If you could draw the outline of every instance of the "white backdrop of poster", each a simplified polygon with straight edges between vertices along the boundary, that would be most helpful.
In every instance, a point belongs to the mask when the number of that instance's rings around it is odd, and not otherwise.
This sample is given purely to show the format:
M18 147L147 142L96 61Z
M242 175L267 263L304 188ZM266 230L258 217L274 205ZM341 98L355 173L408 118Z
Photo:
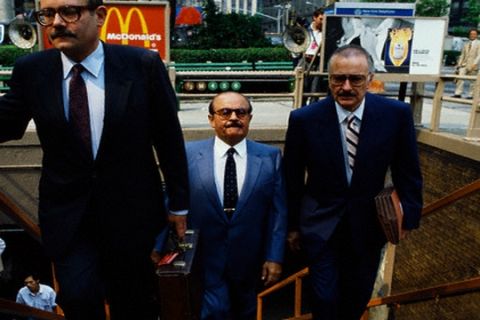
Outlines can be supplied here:
M415 22L415 34L413 38L412 47L410 66L410 74L426 75L433 74L439 74L441 69L441 65L443 57L443 46L446 24L446 20L416 19Z
M322 54L323 62L321 71L327 71L327 63L330 56L338 47L350 44L356 44L365 48L373 58L376 72L389 73L397 73L417 75L436 75L440 73L443 54L443 46L446 29L446 19L442 18L389 17L369 16L327 16L324 27Z

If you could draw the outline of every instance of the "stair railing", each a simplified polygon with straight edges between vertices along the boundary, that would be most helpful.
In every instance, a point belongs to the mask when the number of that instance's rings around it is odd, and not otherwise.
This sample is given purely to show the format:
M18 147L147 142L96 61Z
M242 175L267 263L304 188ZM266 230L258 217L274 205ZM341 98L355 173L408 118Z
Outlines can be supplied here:
M447 296L463 294L475 291L480 291L480 277L475 277L470 279L444 284L438 286L392 295L385 297L374 298L370 300L365 313L360 320L368 320L368 309L385 304L405 304L417 302L424 300L439 298L441 296ZM302 279L310 274L308 268L305 268L300 271L292 275L271 287L263 291L257 295L257 320L263 320L263 298L294 282L295 284L294 309L294 316L287 320L313 319L311 314L301 314L302 292ZM480 190L480 178L472 183L466 185L460 188L424 207L422 211L422 216L425 216L441 209L479 190Z

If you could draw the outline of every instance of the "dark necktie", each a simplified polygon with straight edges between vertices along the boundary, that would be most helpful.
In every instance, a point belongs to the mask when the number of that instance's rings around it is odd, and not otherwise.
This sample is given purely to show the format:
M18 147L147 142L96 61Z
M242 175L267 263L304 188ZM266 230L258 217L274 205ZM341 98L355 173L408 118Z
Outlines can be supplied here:
M347 141L348 162L351 169L353 170L357 149L359 134L359 128L357 123L355 120L356 118L354 114L350 114L347 119L346 141Z
M82 144L90 155L92 151L92 147L90 127L90 121L86 86L81 74L86 69L80 64L75 64L72 69L72 75L69 86L69 120L72 128L79 138Z
M237 177L236 172L236 166L234 158L235 151L234 147L227 150L227 158L225 167L224 180L224 210L228 218L231 218L235 210L236 205L238 200Z

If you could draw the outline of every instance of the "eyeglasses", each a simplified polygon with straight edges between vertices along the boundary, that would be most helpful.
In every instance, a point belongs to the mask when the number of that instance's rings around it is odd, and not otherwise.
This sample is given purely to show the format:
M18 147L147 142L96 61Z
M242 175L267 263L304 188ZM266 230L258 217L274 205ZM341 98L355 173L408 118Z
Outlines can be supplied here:
M250 114L250 111L246 109L241 108L237 109L225 108L224 108L214 111L214 114L218 115L221 119L226 120L230 119L232 113L235 113L236 115L239 119L243 119L248 115Z
M329 80L332 85L338 86L342 85L348 80L351 86L360 86L364 85L366 81L368 76L366 75L356 75L336 74L332 74L330 75L329 76Z
M88 6L63 6L56 8L45 8L35 12L35 17L38 23L43 26L49 26L53 24L55 19L57 12L61 18L67 23L73 23L79 20L81 17L83 10L91 10L95 8L87 5Z

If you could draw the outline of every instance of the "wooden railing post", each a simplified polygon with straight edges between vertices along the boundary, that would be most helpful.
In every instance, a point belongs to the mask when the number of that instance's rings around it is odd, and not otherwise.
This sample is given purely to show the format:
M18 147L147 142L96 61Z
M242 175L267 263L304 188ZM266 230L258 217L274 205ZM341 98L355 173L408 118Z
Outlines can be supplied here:
M295 295L294 300L295 298L294 305L294 316L297 317L301 316L302 296L302 280L301 278L297 278L295 281Z
M466 139L467 140L480 141L480 73L478 73L477 77L475 82L470 85L474 85L472 105L471 109L469 125L467 130Z
M303 98L304 78L304 69L301 67L296 67L295 70L295 79L294 100L294 108L298 108L301 107L302 102Z
M435 91L434 96L432 103L432 108L431 119L430 130L434 132L435 132L439 131L440 117L442 102L442 97L444 92L445 86L445 80L440 77L440 78Z

